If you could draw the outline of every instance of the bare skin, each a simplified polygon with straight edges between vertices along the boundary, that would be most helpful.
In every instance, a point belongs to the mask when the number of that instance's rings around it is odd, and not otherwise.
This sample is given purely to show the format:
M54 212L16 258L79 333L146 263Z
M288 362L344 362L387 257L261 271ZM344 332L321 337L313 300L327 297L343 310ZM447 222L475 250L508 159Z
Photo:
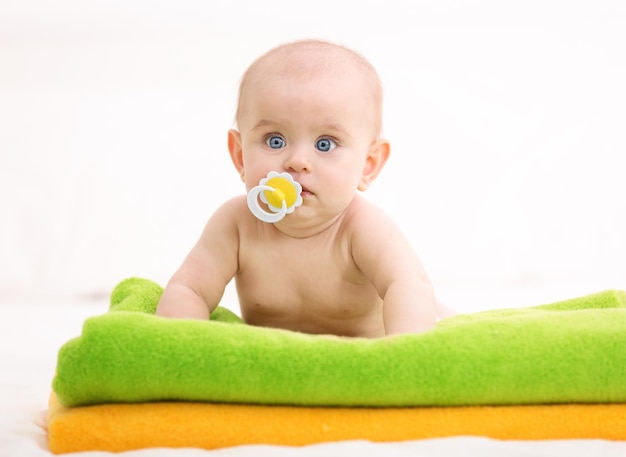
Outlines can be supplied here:
M270 224L258 220L248 210L244 196L234 198L221 206L209 220L199 241L167 285L156 313L166 317L208 319L211 311L218 305L227 284L235 278L243 320L250 324L317 334L362 337L377 337L430 330L436 323L436 302L432 286L417 256L406 238L386 214L356 193L367 189L384 166L389 155L389 142L378 137L380 109L371 76L343 48L321 45L275 52L258 61L249 72L241 91L237 130L229 131L228 142L231 159L247 189L251 189L270 171L287 172L303 186L303 205L279 222Z

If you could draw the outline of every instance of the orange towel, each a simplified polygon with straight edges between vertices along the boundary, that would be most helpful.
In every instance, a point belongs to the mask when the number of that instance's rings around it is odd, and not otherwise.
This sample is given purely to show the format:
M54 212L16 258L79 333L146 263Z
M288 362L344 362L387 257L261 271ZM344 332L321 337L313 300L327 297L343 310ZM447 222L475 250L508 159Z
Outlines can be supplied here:
M626 440L626 404L583 404L409 408L328 408L174 402L123 404L107 404L69 408L62 406L52 393L48 415L50 451L57 454L84 451L99 450L116 452L154 447L190 447L212 449L251 444L266 444L298 446L324 442L360 439L383 442L467 435L482 436L498 439L533 440L550 439L593 439Z

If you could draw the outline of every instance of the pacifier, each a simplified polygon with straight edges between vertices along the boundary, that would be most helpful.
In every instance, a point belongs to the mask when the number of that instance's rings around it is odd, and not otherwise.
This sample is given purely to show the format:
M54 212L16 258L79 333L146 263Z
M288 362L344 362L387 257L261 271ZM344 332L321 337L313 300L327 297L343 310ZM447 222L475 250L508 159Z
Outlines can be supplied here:
M283 219L285 215L293 213L296 207L302 205L303 201L301 196L302 186L297 182L293 178L289 173L279 173L274 171L270 171L266 178L261 179L258 185L253 188L248 192L247 199L248 206L253 215L262 221L269 223L274 223ZM269 208L271 212L264 210L259 203L259 199Z

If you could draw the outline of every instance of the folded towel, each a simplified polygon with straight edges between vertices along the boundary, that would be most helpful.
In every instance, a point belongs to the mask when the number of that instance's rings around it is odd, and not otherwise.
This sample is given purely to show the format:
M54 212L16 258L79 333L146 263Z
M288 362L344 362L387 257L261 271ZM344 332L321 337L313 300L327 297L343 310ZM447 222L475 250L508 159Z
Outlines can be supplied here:
M626 401L626 292L608 291L534 308L502 310L459 316L443 320L431 332L371 340L312 335L231 323L239 319L221 308L219 312L224 321L172 320L153 315L162 288L150 281L132 278L121 283L113 292L110 312L86 320L82 335L66 343L60 350L53 388L62 404L69 406L126 402L185 401L279 405L388 407L399 406L450 406L579 403L621 403Z
M498 439L531 440L550 439L595 439L626 440L626 404L590 405L557 405L448 407L418 408L326 408L167 402L128 404L109 404L71 408L62 407L52 394L48 416L50 449L54 454L98 450L116 452L155 447L190 447L212 449L242 445L267 444L297 446L341 440L366 440L382 442L411 440L465 435L482 436Z

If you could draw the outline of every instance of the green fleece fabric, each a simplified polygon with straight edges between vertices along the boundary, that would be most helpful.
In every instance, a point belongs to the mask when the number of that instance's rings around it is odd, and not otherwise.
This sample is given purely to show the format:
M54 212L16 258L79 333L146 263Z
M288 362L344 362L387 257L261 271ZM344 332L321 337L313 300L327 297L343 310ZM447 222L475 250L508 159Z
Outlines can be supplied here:
M153 315L162 288L147 279L131 278L119 284L112 294L110 312L86 320L81 336L67 342L60 350L53 388L61 402L67 406L122 402L141 402L165 400L295 405L384 407L403 406L440 406L626 402L626 291L610 290L548 305L522 309L506 309L459 316L442 321L431 332L378 339L346 338L324 335L311 335L239 324L240 318L220 307L210 321L168 319Z

